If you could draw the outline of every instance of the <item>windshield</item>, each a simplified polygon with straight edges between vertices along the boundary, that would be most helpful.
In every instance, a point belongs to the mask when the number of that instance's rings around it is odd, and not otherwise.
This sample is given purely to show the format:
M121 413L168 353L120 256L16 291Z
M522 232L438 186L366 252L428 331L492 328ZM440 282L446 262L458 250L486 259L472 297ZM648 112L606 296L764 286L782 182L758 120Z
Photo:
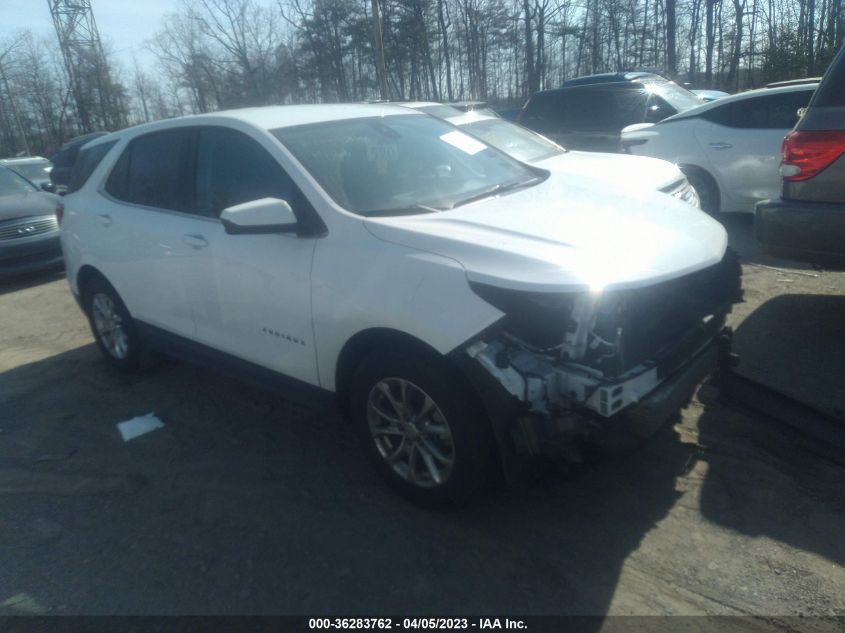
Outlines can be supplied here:
M6 168L0 167L0 196L6 196L32 192L37 189L31 183L10 169Z
M9 166L18 173L31 180L43 180L49 178L49 170L50 164L47 160L42 162L20 164L16 164Z
M361 215L390 215L414 212L421 213L451 208L485 195L492 195L513 187L531 184L540 179L531 169L446 123L428 116L410 115L365 118L281 128L271 131L310 173L338 205Z
M461 126L461 128L479 138L491 146L495 147L520 161L529 162L534 162L565 153L564 149L534 132L515 124L507 122L501 119L484 119Z
M702 104L702 102L696 95L672 82L657 82L645 84L646 90L652 94L656 94L663 98L667 103L679 113L685 111Z

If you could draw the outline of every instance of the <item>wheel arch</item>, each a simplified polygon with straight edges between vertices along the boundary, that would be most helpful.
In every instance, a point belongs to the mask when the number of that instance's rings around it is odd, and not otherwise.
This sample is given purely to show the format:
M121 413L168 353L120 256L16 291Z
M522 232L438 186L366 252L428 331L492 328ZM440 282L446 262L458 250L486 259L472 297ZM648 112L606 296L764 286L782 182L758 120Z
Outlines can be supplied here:
M85 264L78 270L76 277L76 286L80 301L82 301L84 297L86 288L94 279L101 279L107 283L109 283L105 275L94 266L89 264Z
M714 213L719 213L723 207L722 200L722 191L716 179L709 170L699 165L692 163L681 162L677 165L691 183L697 177L705 181L715 194L715 208L710 211ZM700 190L698 195L701 196Z
M391 328L373 327L359 332L354 335L345 343L338 356L335 368L335 391L339 402L342 408L346 407L351 378L361 361L370 353L379 348L403 349L409 351L419 351L426 354L430 354L446 360L444 356L431 346L418 338L405 332Z

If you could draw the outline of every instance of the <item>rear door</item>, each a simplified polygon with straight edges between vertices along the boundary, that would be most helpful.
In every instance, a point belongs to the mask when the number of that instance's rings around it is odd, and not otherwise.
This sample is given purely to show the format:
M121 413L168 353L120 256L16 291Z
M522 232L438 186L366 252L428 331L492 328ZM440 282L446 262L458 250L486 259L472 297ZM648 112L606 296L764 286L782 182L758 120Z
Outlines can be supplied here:
M697 127L698 138L707 161L720 186L724 211L752 211L757 200L780 196L781 180L779 172L781 142L785 135L796 123L798 110L807 105L813 90L809 88L797 91L762 94L746 99L727 103L701 114L704 124Z
M135 319L185 337L194 338L196 329L185 291L207 257L207 242L200 237L202 226L210 221L194 215L193 167L194 161L194 131L187 127L145 134L131 140L113 167L104 186L105 202L98 206L93 223L100 235L94 240L103 272L115 287Z

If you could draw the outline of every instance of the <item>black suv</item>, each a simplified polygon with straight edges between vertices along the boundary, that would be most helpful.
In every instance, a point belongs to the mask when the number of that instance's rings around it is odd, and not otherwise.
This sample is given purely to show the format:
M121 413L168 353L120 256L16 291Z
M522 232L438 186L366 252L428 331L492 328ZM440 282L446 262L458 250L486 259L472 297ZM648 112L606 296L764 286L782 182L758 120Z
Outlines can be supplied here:
M627 72L586 76L564 82L561 88L536 92L526 103L517 119L521 124L542 134L571 149L598 151L620 151L620 131L628 125L647 122L653 123L701 104L701 100L689 91L656 74L643 72Z
M65 193L73 168L80 150L87 143L108 133L103 131L98 131L79 136L72 139L61 146L57 153L53 156L51 160L53 167L50 173L51 186L45 188L46 190L61 194Z
M820 262L832 259L845 260L845 46L831 64L797 124L784 140L782 150L781 174L784 178L781 199L761 201L756 207L755 230L757 238L767 252L793 259Z

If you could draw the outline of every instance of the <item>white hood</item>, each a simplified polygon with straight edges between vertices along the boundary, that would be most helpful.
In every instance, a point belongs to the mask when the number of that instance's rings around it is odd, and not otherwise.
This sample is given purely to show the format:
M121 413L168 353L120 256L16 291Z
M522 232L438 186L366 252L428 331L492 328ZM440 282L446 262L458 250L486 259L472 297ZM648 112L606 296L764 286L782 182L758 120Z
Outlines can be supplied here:
M569 151L564 154L558 155L535 163L535 165L553 172L579 177L586 177L616 184L631 191L658 190L674 184L682 179L683 175L678 167L670 162L654 158L621 154Z
M634 192L608 186L600 189L574 185L554 174L542 184L498 197L483 200L445 212L422 215L364 219L365 225L373 235L383 240L452 258L465 268L469 280L519 290L552 292L590 289L594 290L646 286L683 275L721 261L727 246L727 234L720 224L704 213L667 195L646 191Z

